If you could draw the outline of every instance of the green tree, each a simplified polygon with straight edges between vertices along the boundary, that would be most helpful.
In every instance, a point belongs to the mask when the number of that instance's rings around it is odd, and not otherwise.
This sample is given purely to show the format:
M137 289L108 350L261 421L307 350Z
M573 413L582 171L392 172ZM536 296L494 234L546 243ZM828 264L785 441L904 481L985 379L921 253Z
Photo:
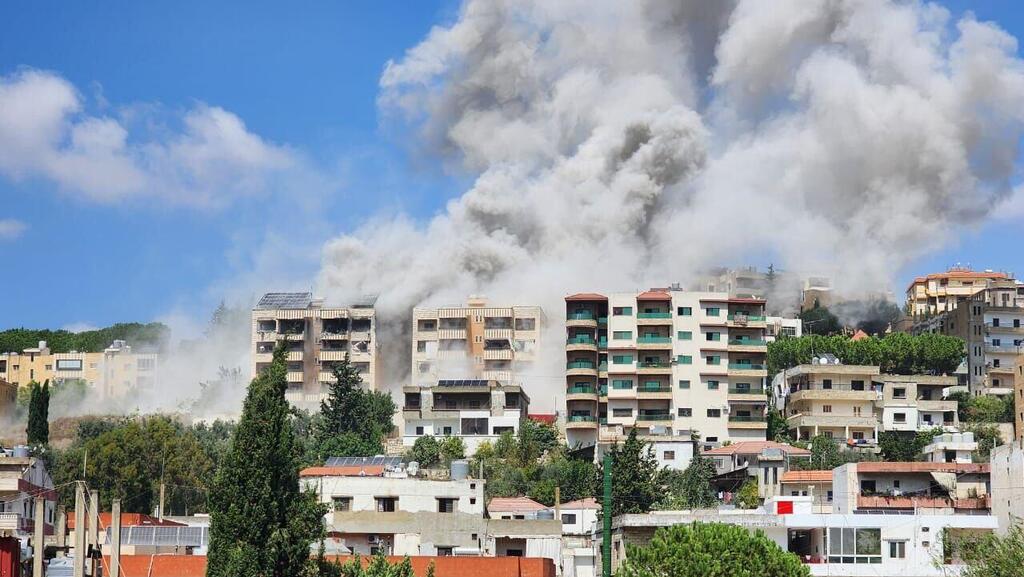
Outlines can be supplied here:
M783 550L759 530L752 532L741 526L716 523L695 523L658 529L649 545L642 547L627 545L627 558L617 573L618 577L810 577L810 571L796 555Z
M27 444L33 447L46 447L49 443L49 424L48 419L50 396L49 380L40 385L33 380L29 384L30 394L28 420L26 431Z
M942 428L933 428L911 433L906 433L894 431L888 431L880 433L878 438L881 457L884 461L895 462L906 462L918 460L924 447L931 443L934 438L944 432Z
M815 303L814 308L801 312L799 316L803 323L803 329L805 333L815 335L830 335L838 333L843 329L837 317L826 308L822 307Z
M779 442L784 442L789 439L789 430L787 421L779 409L770 409L768 412L766 438L772 440Z
M817 435L812 438L810 447L811 455L809 462L811 469L818 470L830 470L843 464L843 462L838 445L833 439L823 435Z
M757 480L753 478L749 478L740 488L735 497L735 501L736 506L742 509L755 509L760 506L761 502L758 489L759 489Z
M954 542L950 539L944 538L947 548L957 551L965 566L962 577L1019 577L1024 566L1024 525L1018 523L1011 527L1005 536L989 534L982 537Z
M441 460L444 464L449 465L452 461L465 458L465 445L461 437L449 436L442 439L438 445L438 453Z
M661 487L661 477L657 461L649 444L638 438L635 429L632 429L625 442L621 445L617 443L610 448L612 459L612 498L613 506L612 515L616 516L626 513L645 513L651 510L652 506L662 496Z
M972 423L1000 423L1013 422L1014 401L1012 395L1001 397L986 395L970 397L966 412L966 421Z
M974 433L975 439L979 446L974 456L975 462L988 462L990 453L993 448L1002 444L1003 440L997 425L981 423L969 424L963 429Z
M310 544L323 538L324 531L322 518L326 511L312 492L300 492L297 466L300 448L296 441L288 403L285 399L286 381L286 349L280 345L275 351L270 367L250 382L239 422L230 449L217 473L211 496L211 523L207 573L208 577L298 577L310 564Z
M440 447L435 437L427 434L416 439L413 446L407 454L407 460L417 462L420 466L426 468L439 464L440 460Z
M345 358L333 367L334 380L330 385L328 396L321 404L320 414L313 421L316 460L322 460L330 456L370 456L383 453L383 439L393 428L392 418L395 411L395 405L389 394L376 391L365 391L360 386L362 380L357 368L352 364L347 353Z

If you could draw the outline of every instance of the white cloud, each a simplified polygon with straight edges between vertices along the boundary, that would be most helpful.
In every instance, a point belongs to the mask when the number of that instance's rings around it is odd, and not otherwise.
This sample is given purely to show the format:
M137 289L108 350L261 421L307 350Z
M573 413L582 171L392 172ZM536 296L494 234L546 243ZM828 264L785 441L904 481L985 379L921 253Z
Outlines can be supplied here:
M12 179L45 178L57 183L65 192L93 201L110 203L136 198L154 197L177 204L218 207L238 197L266 193L277 176L300 165L298 156L290 149L269 142L248 130L241 119L225 109L200 103L181 114L173 115L167 127L153 116L153 107L140 107L123 117L95 116L85 112L82 97L72 84L54 73L29 69L0 78L0 173Z
M12 240L21 236L28 227L28 225L20 221L9 218L0 219L0 240Z
M88 322L75 322L66 325L62 327L62 329L73 333L80 333L82 332L98 330L100 327Z

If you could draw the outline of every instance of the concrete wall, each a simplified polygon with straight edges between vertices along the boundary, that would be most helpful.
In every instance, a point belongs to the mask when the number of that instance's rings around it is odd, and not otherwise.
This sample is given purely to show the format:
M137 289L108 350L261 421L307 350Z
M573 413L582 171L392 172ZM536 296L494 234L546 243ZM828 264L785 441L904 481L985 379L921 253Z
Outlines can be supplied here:
M361 477L312 477L303 479L304 486L315 488L321 502L330 505L333 497L352 497L352 511L376 512L376 497L398 497L397 509L402 512L421 513L437 513L438 498L458 498L457 513L482 515L484 511L484 482L477 479L436 481L415 478Z
M1000 532L1004 533L1014 524L1024 520L1024 440L996 447L991 454L992 513L998 519Z

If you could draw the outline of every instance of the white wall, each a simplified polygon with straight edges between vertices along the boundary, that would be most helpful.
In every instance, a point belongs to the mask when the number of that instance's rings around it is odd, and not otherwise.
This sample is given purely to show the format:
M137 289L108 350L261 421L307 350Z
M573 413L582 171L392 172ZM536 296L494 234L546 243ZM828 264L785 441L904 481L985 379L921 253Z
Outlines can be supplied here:
M437 481L415 478L368 477L308 477L302 479L304 487L311 487L315 489L322 503L332 504L332 497L339 496L352 497L352 511L376 511L376 497L398 497L397 510L409 512L437 512L437 498L458 498L457 512L461 513L484 514L484 482L476 479Z

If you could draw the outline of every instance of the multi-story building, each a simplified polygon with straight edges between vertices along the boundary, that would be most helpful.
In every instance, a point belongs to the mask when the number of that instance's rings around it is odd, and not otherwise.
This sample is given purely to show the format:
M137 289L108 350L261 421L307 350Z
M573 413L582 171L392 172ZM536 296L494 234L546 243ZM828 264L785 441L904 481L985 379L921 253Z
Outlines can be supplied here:
M1011 527L1024 521L1024 440L1017 438L1013 442L993 448L990 455L992 498L992 512L999 520L999 532L1006 533Z
M952 312L942 315L939 323L930 325L932 330L964 339L967 351L968 386L972 394L1008 395L1013 393L1014 379L1014 365L1018 356L1024 352L1024 286L1015 281L992 282L990 287L979 291L959 304Z
M20 353L0 353L0 379L22 388L33 381L41 383L47 380L54 384L70 381L82 381L102 396L108 398L118 398L134 392L152 392L156 382L159 357L158 353L137 351L124 340L116 340L102 352L75 352L53 353L44 341L40 341L37 347L28 348Z
M350 361L358 370L366 389L375 389L377 385L376 323L372 299L349 306L325 306L323 299L314 299L311 293L266 293L252 311L253 375L257 374L271 363L274 349L279 342L284 342L288 350L287 390L286 396L291 403L301 406L317 406L326 397L328 384L333 382L333 367L348 355Z
M986 463L932 462L879 462L847 463L833 470L834 513L856 513L885 512L913 514L989 513L990 464Z
M785 398L785 412L788 426L797 439L806 440L819 434L860 444L869 445L876 443L881 424L874 410L881 394L875 389L873 382L880 374L878 366L850 365L839 364L828 357L820 357L817 363L797 366L786 370L783 374ZM826 359L826 364L822 364L821 359Z
M799 318L788 318L773 316L766 317L766 325L765 340L768 342L773 342L780 338L786 338L791 337L798 338L802 336L803 321Z
M955 400L946 400L947 395L957 384L956 376L902 375L881 374L875 382L875 389L881 392L882 397L880 405L882 431L917 431L940 427L952 432L959 429L958 405Z
M1020 440L1024 440L1024 352L1016 357L1014 365L1014 380L1015 434L1015 439Z
M514 306L500 307L488 306L486 299L473 297L463 306L435 308L415 308L413 312L411 373L413 383L429 386L441 379L479 379L521 384L517 376L532 369L540 343L543 316L540 306Z
M44 496L44 535L53 535L57 516L57 496L54 485L43 460L30 456L26 447L18 447L0 452L0 537L15 537L26 543L33 535L35 512L34 498L38 496Z
M521 420L527 417L530 399L520 386L493 380L462 379L458 380L440 380L433 386L424 387L414 386L403 387L404 402L402 408L403 428L403 446L411 447L418 438L426 435L439 436L454 436L462 438L468 454L473 454L483 441L495 441L505 432L518 433Z
M906 294L907 313L914 317L928 317L955 310L957 306L979 292L989 287L995 281L1012 281L1013 277L1010 273L987 270L977 271L962 267L952 267L946 272L917 277L909 284Z
M740 441L706 451L702 454L712 459L715 465L717 476L714 483L720 490L732 492L737 491L749 479L753 479L757 482L759 496L763 498L780 495L781 479L785 472L789 470L792 460L807 460L811 454L809 450L782 443L771 441Z
M925 446L921 452L926 462L965 463L972 463L974 454L978 451L979 444L974 438L973 432L956 433L946 433L933 437L932 442Z
M766 427L765 360L766 354L764 300L731 297L724 293L685 292L675 287L606 296L591 293L566 296L566 426L569 445L600 446L620 440L633 429L644 436L678 441L700 436L705 444L714 445L730 440L764 439Z
M784 472L781 478L780 496L800 497L811 497L811 506L813 514L831 514L834 495L832 488L833 474L832 470L805 470L799 471L793 470Z

